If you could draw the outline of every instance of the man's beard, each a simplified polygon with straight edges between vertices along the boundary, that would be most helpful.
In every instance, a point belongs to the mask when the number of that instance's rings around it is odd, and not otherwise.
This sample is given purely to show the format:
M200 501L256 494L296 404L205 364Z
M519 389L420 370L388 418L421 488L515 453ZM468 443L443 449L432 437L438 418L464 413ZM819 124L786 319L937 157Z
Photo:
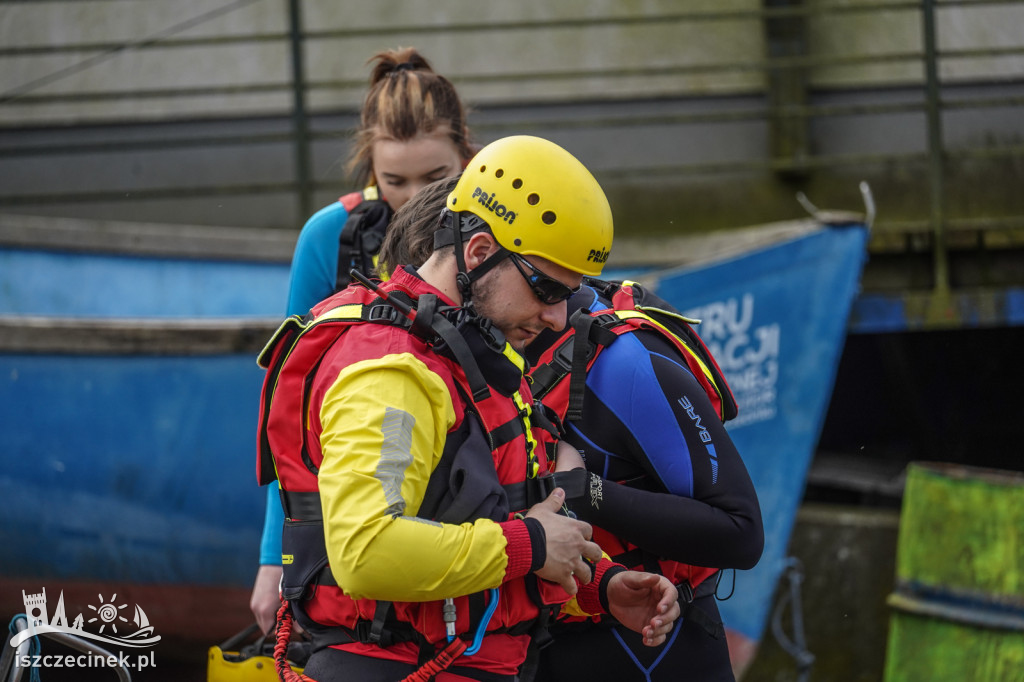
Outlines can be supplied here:
M494 268L485 276L471 284L473 306L480 316L489 319L506 337L510 321L500 314L496 301L499 295L497 274L504 268L511 267L511 261L505 260ZM525 342L521 341L513 342L509 341L520 354L524 351Z

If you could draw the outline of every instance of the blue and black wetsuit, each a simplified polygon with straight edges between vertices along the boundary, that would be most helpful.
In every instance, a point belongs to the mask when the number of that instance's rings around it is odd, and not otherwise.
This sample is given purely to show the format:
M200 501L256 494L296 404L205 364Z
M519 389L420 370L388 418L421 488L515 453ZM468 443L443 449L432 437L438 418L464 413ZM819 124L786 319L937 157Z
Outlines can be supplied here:
M589 494L574 500L573 509L580 518L613 533L654 556L696 566L748 569L756 564L763 549L763 528L756 493L744 464L706 394L673 345L657 332L643 330L624 334L600 352L588 373L581 421L567 423L567 440L584 453L587 469L605 480ZM590 622L557 624L553 630L554 644L542 650L537 681L560 681L571 679L658 680L733 680L726 639L712 635L694 619L683 619L662 647L644 647L640 636L622 627ZM586 286L569 302L570 314L578 307L604 308ZM713 593L693 601L711 620L721 621ZM544 350L544 339L540 338L527 349L534 362Z

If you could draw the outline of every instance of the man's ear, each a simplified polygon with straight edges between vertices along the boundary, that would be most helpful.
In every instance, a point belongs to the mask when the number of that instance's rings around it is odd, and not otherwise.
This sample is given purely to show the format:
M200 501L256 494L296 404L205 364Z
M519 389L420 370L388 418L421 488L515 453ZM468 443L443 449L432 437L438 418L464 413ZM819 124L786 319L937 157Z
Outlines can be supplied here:
M487 232L478 232L471 237L464 247L465 251L466 267L470 271L480 266L489 257L500 249L493 235Z

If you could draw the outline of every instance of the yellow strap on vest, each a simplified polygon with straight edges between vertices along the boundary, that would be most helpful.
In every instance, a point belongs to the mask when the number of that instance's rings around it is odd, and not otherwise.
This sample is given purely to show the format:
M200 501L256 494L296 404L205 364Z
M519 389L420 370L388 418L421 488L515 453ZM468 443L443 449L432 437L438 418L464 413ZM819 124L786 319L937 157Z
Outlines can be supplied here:
M339 306L326 311L312 321L311 325L330 320L358 320L362 318L363 304L355 303L357 304L348 304Z
M657 327L672 337L676 339L689 350L689 345L680 337L665 326L649 315L639 310L628 311L620 310L614 310L616 316L625 321L632 319L636 320L638 319ZM690 354L696 360L704 374L712 385L720 392L721 390L715 382L711 372L701 358L691 350ZM691 324L700 322L681 315L675 314L659 309L652 309L672 316Z
M536 454L537 442L533 436L530 418L532 411L532 406L526 403L520 394L517 390L513 395L513 399L524 422L526 443L528 452L527 475L528 478L536 478L539 472L539 462Z

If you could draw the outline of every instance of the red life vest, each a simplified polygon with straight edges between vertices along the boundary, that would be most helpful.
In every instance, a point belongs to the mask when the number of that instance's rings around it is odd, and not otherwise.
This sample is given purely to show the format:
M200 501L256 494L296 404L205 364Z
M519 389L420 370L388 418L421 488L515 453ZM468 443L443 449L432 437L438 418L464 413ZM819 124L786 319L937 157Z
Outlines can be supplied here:
M542 354L531 373L534 395L564 420L580 419L586 374L602 350L623 334L641 330L655 331L671 342L705 391L722 421L736 417L736 402L720 369L701 339L690 327L692 321L682 316L669 304L633 282L618 283L587 279L586 283L612 302L611 308L575 314L562 336ZM694 589L718 572L718 568L700 567L655 557L625 540L594 526L594 539L613 560L635 569L661 573L685 590ZM586 344L575 343L582 335L589 340Z
M283 594L292 604L296 618L323 646L356 641L384 646L403 641L435 643L446 640L442 602L396 603L350 598L334 581L327 563L317 477L323 457L319 442L319 400L327 386L314 380L321 365L336 377L341 368L379 352L381 341L401 335L397 343L441 377L449 389L457 420L448 435L453 444L477 418L493 448L490 475L502 486L522 492L547 466L547 452L555 441L552 433L534 423L531 393L520 368L517 393L510 398L491 390L485 392L458 362L432 349L419 327L367 288L353 285L320 303L305 317L294 316L285 321L260 355L259 363L268 369L261 398L257 476L262 485L278 479L286 518L283 539ZM562 603L570 598L559 586L529 577L501 585L498 608L486 631L514 634L510 647L523 650L544 605ZM403 297L410 303L423 302L434 289L402 270L378 289L389 297ZM478 613L481 602L458 596L455 602L459 635L474 627L469 614ZM428 484L427 495L436 489L447 492L450 485L438 464ZM505 522L516 509L498 507L488 517ZM529 505L543 492L514 496ZM344 335L345 352L331 352Z

